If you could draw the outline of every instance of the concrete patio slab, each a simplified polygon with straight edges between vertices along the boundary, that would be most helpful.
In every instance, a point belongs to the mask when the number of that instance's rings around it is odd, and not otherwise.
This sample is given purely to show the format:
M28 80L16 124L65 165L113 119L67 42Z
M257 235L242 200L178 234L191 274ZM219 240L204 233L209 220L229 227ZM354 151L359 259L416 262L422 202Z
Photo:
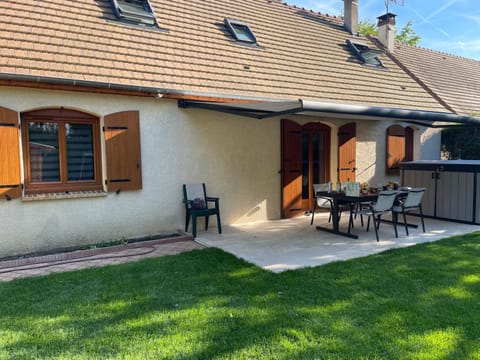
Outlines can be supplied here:
M368 232L360 226L360 222L356 220L354 232L360 239L353 239L317 230L315 225L329 226L328 221L328 214L323 213L315 216L314 226L310 225L310 216L303 216L291 219L268 221L229 226L224 226L222 234L214 233L215 229L207 232L201 230L197 236L196 241L206 246L219 248L247 261L255 264L267 270L277 272L311 266L317 266L331 262L361 257L381 252L390 249L410 246L421 243L434 241L456 235L460 235L480 230L480 226L429 219L425 219L426 230L423 234L421 227L408 230L410 235L406 236L404 228L399 226L399 237L395 239L393 226L388 224L381 224L379 231L380 242L376 241L373 228ZM348 220L346 216L342 220L340 226L346 232ZM420 218L414 217L409 217L408 221L420 225Z

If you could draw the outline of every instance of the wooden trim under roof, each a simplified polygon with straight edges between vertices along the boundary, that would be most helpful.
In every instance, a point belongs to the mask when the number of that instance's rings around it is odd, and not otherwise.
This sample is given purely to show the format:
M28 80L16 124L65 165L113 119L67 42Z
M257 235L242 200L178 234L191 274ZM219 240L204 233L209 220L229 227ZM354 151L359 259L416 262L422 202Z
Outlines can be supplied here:
M56 84L45 82L40 82L20 80L0 79L0 86L25 87L39 89L57 90L66 91L84 92L95 93L110 94L123 95L134 96L153 97L157 94L153 92L142 92L130 90L123 90L119 89L95 87L91 86L76 85L60 84Z
M104 87L79 85L59 84L52 83L21 80L5 79L0 79L0 86L23 87L38 89L43 89L65 91L69 91L106 94L130 96L149 97L159 97L159 92L151 91L139 91L113 88ZM189 100L215 102L231 102L236 103L251 102L256 100L250 99L242 99L230 97L206 96L197 95L185 93L184 94L176 93L161 93L161 98L179 100Z

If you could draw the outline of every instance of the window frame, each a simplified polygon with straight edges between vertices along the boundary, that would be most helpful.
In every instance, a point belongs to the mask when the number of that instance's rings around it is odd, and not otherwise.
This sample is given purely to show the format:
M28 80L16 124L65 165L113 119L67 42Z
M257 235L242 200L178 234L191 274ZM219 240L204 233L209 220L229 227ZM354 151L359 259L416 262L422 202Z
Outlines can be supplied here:
M94 191L103 190L101 141L100 120L98 117L82 112L75 110L60 108L45 109L29 111L21 114L21 124L24 177L24 190L26 195L46 193L64 193L80 191ZM32 182L29 135L28 122L52 122L58 124L58 136L60 181L46 182ZM87 124L92 126L92 137L94 168L94 180L78 180L68 181L67 146L66 138L65 123L78 124Z
M157 27L157 17L149 0L140 0L143 4L144 9L144 13L133 13L122 9L122 4L117 0L110 0L113 11L116 17L120 20L141 25L148 26ZM141 20L151 20L153 21L152 25Z
M254 34L249 25L245 22L228 18L224 18L224 22L228 30L231 34L237 41L245 43L256 44L257 42L256 36ZM236 26L244 27L246 30L250 39L251 40L247 40L240 37L235 27Z
M383 63L380 58L383 53L382 51L375 49L371 49L367 44L358 42L354 42L349 39L346 39L347 46L360 61L362 61L363 65L374 68L386 69Z

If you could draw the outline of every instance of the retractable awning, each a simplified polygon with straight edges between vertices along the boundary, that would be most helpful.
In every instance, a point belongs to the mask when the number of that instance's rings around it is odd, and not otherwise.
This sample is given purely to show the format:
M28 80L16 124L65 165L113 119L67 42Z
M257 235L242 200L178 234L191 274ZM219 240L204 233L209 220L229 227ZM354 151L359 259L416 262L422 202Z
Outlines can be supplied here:
M179 100L178 105L181 108L198 108L222 112L259 119L263 119L278 116L297 113L303 111L303 105L301 100L291 101L270 101L248 102L205 102L201 101Z
M299 99L295 101L266 101L237 103L231 102L209 102L185 100L179 100L178 105L181 108L197 108L233 114L258 119L264 119L279 116L293 114L316 116L326 116L336 118L351 118L352 116L360 120L396 120L427 127L470 126L480 126L480 118L477 117L443 112L437 112L383 107L333 103Z

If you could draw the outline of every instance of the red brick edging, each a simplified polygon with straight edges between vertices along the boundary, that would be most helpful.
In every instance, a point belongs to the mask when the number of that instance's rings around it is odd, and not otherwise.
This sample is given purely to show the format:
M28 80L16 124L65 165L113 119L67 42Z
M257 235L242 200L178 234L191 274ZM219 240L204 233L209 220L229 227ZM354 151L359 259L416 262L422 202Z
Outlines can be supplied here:
M173 237L142 241L137 242L94 249L79 250L68 252L64 252L47 255L25 258L14 259L10 260L0 261L0 269L5 268L17 267L49 262L63 261L87 257L104 254L107 254L130 249L145 247L156 245L167 244L188 241L193 241L193 236L181 231L176 232L180 235Z

